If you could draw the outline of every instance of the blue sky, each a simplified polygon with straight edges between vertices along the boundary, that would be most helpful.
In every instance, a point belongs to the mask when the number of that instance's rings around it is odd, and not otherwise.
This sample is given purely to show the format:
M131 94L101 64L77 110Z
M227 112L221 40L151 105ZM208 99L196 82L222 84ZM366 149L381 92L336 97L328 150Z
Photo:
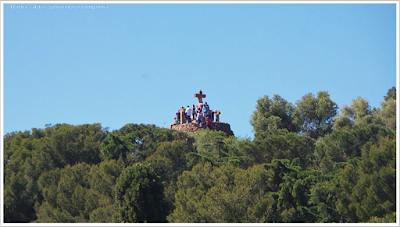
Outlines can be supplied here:
M182 106L197 104L194 94L201 88L211 109L221 111L220 120L229 124L237 137L254 137L249 121L258 99L264 96L277 94L294 104L308 93L316 94L320 91L328 91L340 108L360 96L368 100L371 106L379 108L384 95L392 86L396 86L396 4L155 4L21 4L4 4L4 60L3 89L4 133L42 128L47 124L67 123L73 125L99 123L112 130L120 128L129 123L145 123L167 128L172 123L176 111ZM87 9L80 6L103 6L103 9Z

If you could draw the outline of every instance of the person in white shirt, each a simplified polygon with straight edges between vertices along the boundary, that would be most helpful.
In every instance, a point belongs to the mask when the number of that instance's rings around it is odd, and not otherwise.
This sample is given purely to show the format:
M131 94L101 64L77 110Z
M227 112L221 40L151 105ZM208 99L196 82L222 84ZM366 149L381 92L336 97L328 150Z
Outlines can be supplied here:
M189 121L190 118L191 120L192 113L192 109L188 106L187 105L186 113L188 121Z

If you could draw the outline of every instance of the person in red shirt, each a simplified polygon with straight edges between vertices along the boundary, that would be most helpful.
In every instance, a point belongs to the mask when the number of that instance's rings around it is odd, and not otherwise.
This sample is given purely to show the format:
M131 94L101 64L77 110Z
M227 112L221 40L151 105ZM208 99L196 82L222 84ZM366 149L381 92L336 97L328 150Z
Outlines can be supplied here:
M206 120L206 124L207 128L210 128L211 124L211 121L209 117L207 115L205 122Z

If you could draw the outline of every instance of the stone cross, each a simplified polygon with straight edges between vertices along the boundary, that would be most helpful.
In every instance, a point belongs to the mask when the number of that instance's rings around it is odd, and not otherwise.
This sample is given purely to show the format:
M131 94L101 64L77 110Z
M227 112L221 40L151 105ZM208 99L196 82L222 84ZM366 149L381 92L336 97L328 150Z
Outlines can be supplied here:
M197 94L193 94L195 95L193 96L198 98L198 104L201 103L202 103L202 98L205 98L207 96L205 94L203 95L201 90L199 90Z
M185 115L186 115L184 107L182 106L178 111L180 114L180 124L183 124L185 121Z
M219 115L222 113L218 110L216 110L214 114L216 117L216 122L219 122Z

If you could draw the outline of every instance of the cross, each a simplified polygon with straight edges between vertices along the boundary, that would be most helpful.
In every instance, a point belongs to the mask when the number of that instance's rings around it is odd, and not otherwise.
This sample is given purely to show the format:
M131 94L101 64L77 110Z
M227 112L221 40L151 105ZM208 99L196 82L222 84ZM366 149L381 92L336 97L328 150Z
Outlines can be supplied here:
M185 121L185 117L186 113L185 115L185 110L183 106L177 111L180 113L180 124L183 124Z
M207 96L205 94L203 95L201 90L199 90L197 94L193 94L195 95L193 96L198 98L198 104L201 103L202 103L202 98L205 98Z
M222 113L218 110L217 109L214 113L214 114L216 117L216 122L219 122L219 115Z

